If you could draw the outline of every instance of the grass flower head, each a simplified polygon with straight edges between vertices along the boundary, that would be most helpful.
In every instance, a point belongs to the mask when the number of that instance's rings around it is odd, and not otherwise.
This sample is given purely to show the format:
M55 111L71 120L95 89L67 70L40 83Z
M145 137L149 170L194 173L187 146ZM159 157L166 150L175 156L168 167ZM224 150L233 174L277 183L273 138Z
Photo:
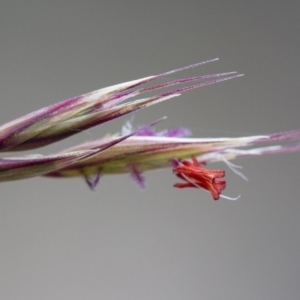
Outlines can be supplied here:
M200 188L210 192L214 200L221 198L234 199L221 194L226 187L225 170L216 170L204 167L208 163L223 161L236 173L246 178L230 160L240 157L285 152L300 151L300 144L295 142L300 140L300 130L279 133L267 135L232 138L192 138L190 130L180 127L156 132L154 126L155 122L132 131L132 125L128 122L119 135L107 136L101 139L79 145L52 155L36 155L0 158L0 181L6 181L29 178L37 176L54 177L71 177L78 176L83 177L90 188L95 189L102 175L128 173L142 187L146 186L143 172L163 168L168 168L182 181L174 184L175 188ZM243 76L234 72L204 75L175 80L145 88L145 84L182 70L206 64L214 59L179 69L116 85L65 100L32 113L1 126L0 131L0 151L9 152L33 149L45 146L69 137L79 132L149 106L178 96L186 91ZM149 92L155 92L163 88L168 88L181 84L188 85L135 100L130 99ZM274 145L259 147L253 145L278 141L279 145ZM281 145L284 140L293 143Z

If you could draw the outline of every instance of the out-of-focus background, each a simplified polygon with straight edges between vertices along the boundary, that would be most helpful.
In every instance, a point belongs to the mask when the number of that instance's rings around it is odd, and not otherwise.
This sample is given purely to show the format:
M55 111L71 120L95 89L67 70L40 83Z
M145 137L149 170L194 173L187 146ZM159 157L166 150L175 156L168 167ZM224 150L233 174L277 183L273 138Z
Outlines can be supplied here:
M14 299L156 299L208 299L212 300L237 299L300 299L300 263L299 254L300 240L299 153L249 158L237 161L250 181L246 182L228 170L226 194L231 196L242 195L239 201L213 201L209 194L196 189L180 190L172 188L175 178L170 169L147 173L147 190L142 190L127 176L103 177L96 192L91 192L81 178L60 180L40 178L0 184L0 297L7 300ZM95 0L79 1L3 0L0 6L0 121L4 123L25 114L63 99L110 85L158 73L219 56L221 61L175 75L169 79L217 72L238 71L247 75L242 78L186 93L182 96L139 112L135 115L134 124L145 124L166 115L168 119L158 126L162 129L174 126L187 126L199 137L236 136L262 134L299 128L300 61L299 8L297 1L187 1L179 0L127 1ZM119 131L128 117L104 125L39 151L43 153L51 153L69 146Z

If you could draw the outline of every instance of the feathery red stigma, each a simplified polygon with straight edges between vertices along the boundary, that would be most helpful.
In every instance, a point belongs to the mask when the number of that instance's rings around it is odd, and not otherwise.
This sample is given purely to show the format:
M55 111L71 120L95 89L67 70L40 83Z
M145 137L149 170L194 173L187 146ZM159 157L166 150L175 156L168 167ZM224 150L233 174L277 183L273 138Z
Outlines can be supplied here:
M173 186L179 188L194 187L201 188L205 189L211 193L214 199L214 200L218 200L222 191L226 186L226 182L219 179L225 176L225 170L211 170L203 168L199 162L197 161L196 157L192 156L192 162L185 160L181 161L178 165L173 168L174 173L175 172L176 176L187 182L183 183L177 183Z

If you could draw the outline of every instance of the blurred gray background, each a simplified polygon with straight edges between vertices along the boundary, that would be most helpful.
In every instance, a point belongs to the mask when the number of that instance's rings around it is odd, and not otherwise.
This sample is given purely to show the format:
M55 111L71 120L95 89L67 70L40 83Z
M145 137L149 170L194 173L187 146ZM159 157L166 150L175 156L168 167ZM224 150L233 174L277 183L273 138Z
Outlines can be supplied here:
M176 180L169 169L146 174L147 190L141 190L126 176L103 177L96 192L90 191L82 179L36 179L0 184L0 299L165 299L208 299L212 300L229 299L300 299L300 244L299 153L243 159L235 162L244 166L243 172L250 178L247 183L228 170L226 196L243 195L239 201L213 201L209 194L195 189L178 190L171 187ZM169 118L158 127L185 126L191 128L195 136L208 137L262 134L299 128L300 60L299 12L300 4L296 1L189 1L177 0L129 1L88 0L84 1L2 0L0 6L0 121L4 123L25 114L63 99L110 85L162 72L219 56L221 61L175 75L171 79L215 72L238 71L247 75L243 78L200 89L137 113L134 124L145 124L165 115ZM85 132L58 144L42 149L38 153L51 153L69 146L119 131L127 117Z

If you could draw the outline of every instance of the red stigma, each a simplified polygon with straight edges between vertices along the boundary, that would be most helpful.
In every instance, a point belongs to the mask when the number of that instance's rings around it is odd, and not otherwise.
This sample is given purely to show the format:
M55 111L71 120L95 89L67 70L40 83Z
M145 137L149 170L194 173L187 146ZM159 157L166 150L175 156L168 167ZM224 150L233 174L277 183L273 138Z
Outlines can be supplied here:
M181 188L191 187L202 188L210 192L215 200L218 200L222 191L226 186L226 182L219 179L225 176L225 170L211 170L203 168L194 156L192 156L192 162L185 160L181 161L178 165L173 168L175 175L187 182L183 183L178 183L174 184L174 187Z

